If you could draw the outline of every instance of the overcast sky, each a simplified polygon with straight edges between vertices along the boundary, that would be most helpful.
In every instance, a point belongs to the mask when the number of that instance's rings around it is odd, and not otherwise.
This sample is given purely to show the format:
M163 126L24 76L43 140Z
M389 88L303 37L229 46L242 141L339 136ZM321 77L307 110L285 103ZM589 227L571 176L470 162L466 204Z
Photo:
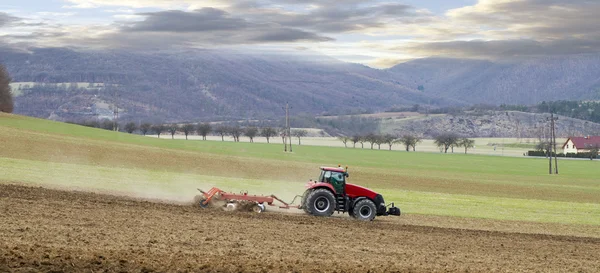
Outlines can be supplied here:
M591 53L600 52L600 0L416 0L394 1L370 0L99 0L0 0L0 45L24 48L28 46L63 46L94 49L111 48L151 49L206 48L233 48L245 51L262 51L318 52L341 60L361 63L376 67L388 67L405 60L429 56L480 58L496 58Z

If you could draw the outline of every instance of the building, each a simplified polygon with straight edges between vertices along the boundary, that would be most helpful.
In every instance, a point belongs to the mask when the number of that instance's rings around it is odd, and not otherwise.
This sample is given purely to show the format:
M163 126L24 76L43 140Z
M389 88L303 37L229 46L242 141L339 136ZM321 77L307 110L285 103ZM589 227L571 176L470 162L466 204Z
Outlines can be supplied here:
M585 137L569 137L563 146L564 154L571 153L589 153L590 150L594 148L600 148L600 136L589 136Z

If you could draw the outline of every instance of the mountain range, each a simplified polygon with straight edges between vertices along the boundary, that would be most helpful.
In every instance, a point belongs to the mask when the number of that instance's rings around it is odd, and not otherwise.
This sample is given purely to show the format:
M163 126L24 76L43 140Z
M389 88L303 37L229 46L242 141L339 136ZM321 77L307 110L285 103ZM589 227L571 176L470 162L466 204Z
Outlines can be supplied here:
M0 49L0 62L6 66L13 79L13 90L16 95L16 113L60 120L79 119L95 117L109 117L117 104L122 118L132 120L154 120L171 121L249 118L258 119L279 116L283 113L282 107L288 102L292 105L292 113L313 115L376 112L396 107L418 104L436 107L476 104L530 104L553 100L589 100L600 99L600 54L588 54L498 61L436 58L419 59L400 64L388 69L377 69L358 64L346 63L319 54L243 53L227 50L203 50L148 52L114 51L90 51L61 48L35 48L21 51Z

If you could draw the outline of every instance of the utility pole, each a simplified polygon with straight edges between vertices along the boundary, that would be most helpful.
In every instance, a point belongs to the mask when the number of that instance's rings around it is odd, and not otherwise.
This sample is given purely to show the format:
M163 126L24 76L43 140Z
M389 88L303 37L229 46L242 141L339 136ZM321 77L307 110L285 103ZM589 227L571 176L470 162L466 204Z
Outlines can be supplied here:
M558 174L558 164L557 157L556 142L555 125L555 121L559 118L554 116L552 112L550 118L547 118L547 121L550 121L550 144L549 151L550 149L549 160L549 174L553 174L552 167L552 156L554 156L555 165L555 169L554 170L555 174Z
M554 153L555 165L555 174L558 174L558 165L557 156L556 141L555 122L557 119L558 121L558 117L554 117L553 113L551 113L551 117L552 123L551 121L552 131L552 137Z
M549 166L549 174L552 174L552 140L550 137L550 143L544 143L544 145L551 145L548 147L546 147L547 152L548 150ZM547 140L544 127L542 127L542 129L544 132L544 140ZM548 118L545 119L548 121Z
M118 125L119 113L118 104L119 98L118 93L118 89L115 89L115 103L114 107L115 107L114 111L113 122L113 131L117 131L119 130Z
M289 103L286 103L286 106L284 107L285 113L285 124L286 122L285 128L283 133L284 135L284 152L287 152L288 139L289 135ZM291 140L290 143L290 152L292 151L291 144Z
M291 125L289 119L289 109L291 109L292 108L288 107L287 124L287 134L289 141L289 151L292 152L292 140L291 129Z

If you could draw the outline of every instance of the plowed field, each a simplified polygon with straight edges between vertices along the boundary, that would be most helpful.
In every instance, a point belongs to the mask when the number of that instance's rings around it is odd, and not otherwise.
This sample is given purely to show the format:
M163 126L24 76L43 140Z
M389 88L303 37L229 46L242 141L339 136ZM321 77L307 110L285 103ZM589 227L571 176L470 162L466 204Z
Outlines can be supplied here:
M282 272L445 272L449 271L480 272L532 271L537 272L597 272L600 268L600 239L595 238L528 234L429 227L407 224L400 218L380 218L370 223L358 222L345 217L319 218L299 214L269 213L259 214L200 209L195 207L142 201L106 195L52 190L0 184L0 272Z

